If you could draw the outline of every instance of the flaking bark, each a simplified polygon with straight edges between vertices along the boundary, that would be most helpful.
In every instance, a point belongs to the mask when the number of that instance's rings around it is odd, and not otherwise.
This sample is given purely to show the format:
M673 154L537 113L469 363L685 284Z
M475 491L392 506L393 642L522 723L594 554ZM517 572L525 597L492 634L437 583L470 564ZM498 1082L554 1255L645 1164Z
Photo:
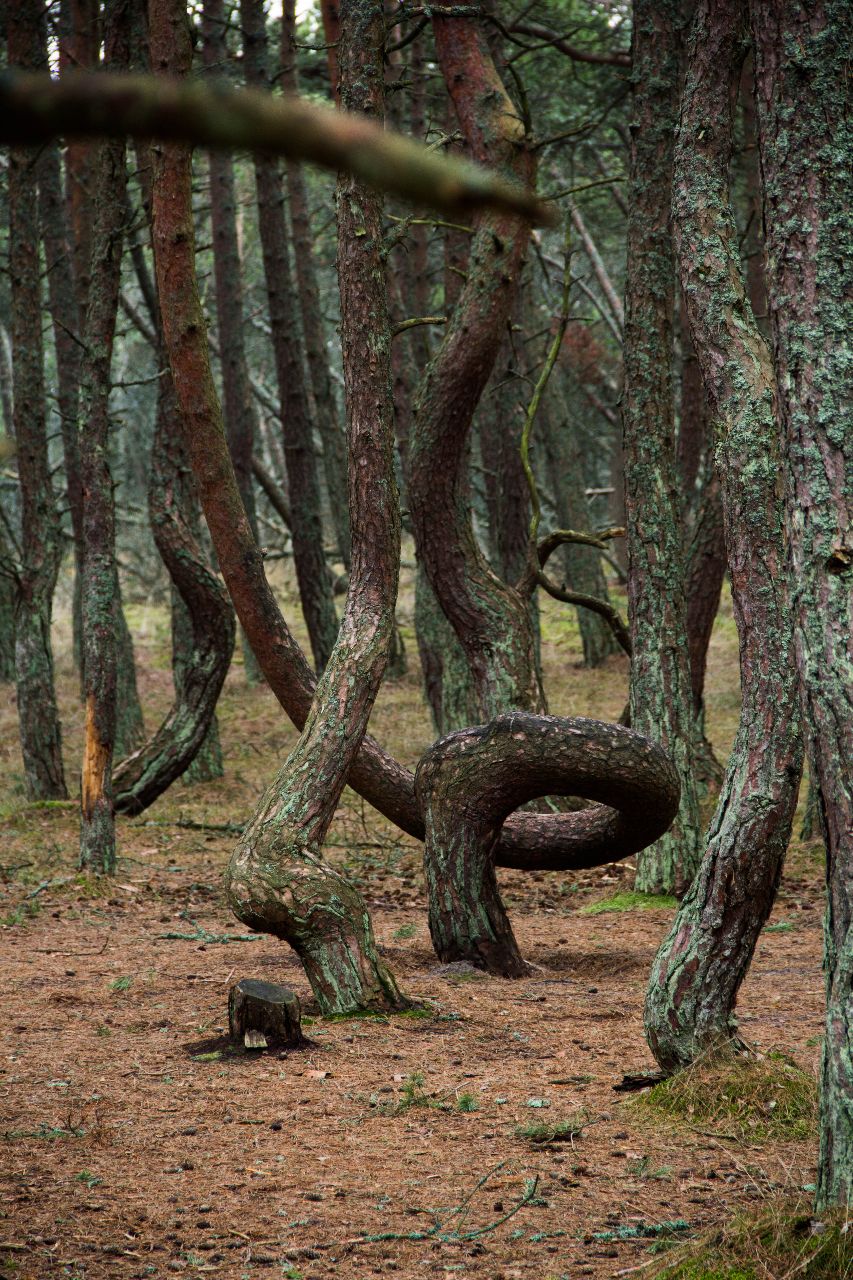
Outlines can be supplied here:
M853 169L853 114L850 85L850 5L843 0L823 0L810 6L791 0L779 3L751 0L759 147L763 185L769 308L775 355L780 414L785 438L787 529L791 551L796 660L800 678L809 761L827 855L827 913L824 937L827 1003L820 1104L821 1139L817 1207L848 1206L853 1196L853 1073L851 1012L853 992L853 561L853 365L849 344L853 325L853 225L850 214L850 176Z
M760 933L772 907L791 828L801 772L802 750L785 534L780 488L781 445L772 360L751 312L740 267L737 234L728 195L733 112L745 48L745 15L739 0L702 0L696 13L676 150L673 213L679 262L693 340L717 423L717 456L724 507L734 614L739 634L742 704L738 732L698 873L655 960L646 999L645 1026L652 1052L666 1070L686 1066L705 1050L738 1042L734 1005Z

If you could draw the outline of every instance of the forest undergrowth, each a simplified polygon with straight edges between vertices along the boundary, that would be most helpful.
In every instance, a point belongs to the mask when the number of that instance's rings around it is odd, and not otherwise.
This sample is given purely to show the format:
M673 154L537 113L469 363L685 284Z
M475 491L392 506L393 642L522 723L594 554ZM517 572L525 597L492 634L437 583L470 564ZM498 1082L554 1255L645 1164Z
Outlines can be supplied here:
M487 1279L652 1275L672 1256L677 1280L775 1280L783 1275L844 1275L846 1236L836 1223L807 1225L817 1155L813 1100L823 1018L821 959L822 859L819 845L794 839L779 899L738 1003L741 1033L760 1056L727 1069L725 1088L700 1063L691 1079L638 1097L614 1087L654 1065L641 1032L643 993L653 956L671 917L671 904L636 902L631 862L576 874L500 871L502 890L532 974L513 983L435 960L427 928L420 851L347 790L330 834L329 854L363 889L385 957L417 1007L409 1014L357 1019L321 1019L296 958L273 939L251 935L227 912L220 879L237 831L296 736L267 688L249 685L236 663L218 707L226 776L213 784L176 785L141 818L118 820L118 875L101 881L78 874L75 804L26 804L11 685L0 687L0 980L5 996L0 1094L0 1274L10 1277L165 1277L175 1274L360 1280L387 1275L456 1274ZM552 712L616 719L626 702L627 660L617 656L595 671L583 670L574 612L547 600L543 605L543 657ZM303 1001L307 1045L288 1054L237 1052L226 1038L228 987L251 975L292 985ZM411 573L404 570L399 616L410 662L407 676L382 687L370 732L412 766L432 739L416 666ZM708 736L723 759L738 723L737 637L726 599L711 644L707 692ZM170 699L167 613L158 605L130 607L145 716L152 726ZM55 649L68 776L78 770L83 721L69 645L67 604L57 611ZM280 570L276 585L289 617L296 613L294 591Z

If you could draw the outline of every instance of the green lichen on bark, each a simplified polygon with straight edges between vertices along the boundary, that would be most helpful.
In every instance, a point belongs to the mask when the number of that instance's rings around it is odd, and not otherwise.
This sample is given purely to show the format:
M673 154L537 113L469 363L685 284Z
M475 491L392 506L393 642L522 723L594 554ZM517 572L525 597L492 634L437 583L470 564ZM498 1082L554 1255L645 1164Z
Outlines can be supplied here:
M673 149L679 80L679 51L682 6L676 1L634 0L632 78L633 88L631 178L628 230L624 351L625 377L623 413L627 542L629 561L629 617L633 652L630 682L631 724L657 741L673 756L682 784L679 816L666 836L639 856L636 888L649 893L685 892L699 864L699 811L694 767L694 732L686 625L685 562L675 460L675 431L672 377L674 305L674 263L670 224Z
M821 1084L821 1141L817 1206L848 1205L853 1197L853 1068L850 1011L853 988L853 511L853 225L850 208L853 161L853 108L851 104L851 5L845 0L821 0L817 3L750 1L754 45L758 135L763 187L769 305L781 415L785 433L787 522L792 568L796 655L802 693L809 760L827 853L828 900L825 933L827 1009Z
M50 633L53 596L61 559L60 522L48 458L42 331L42 300L37 187L37 152L16 146L9 151L9 266L12 319L13 418L21 504L21 562L15 601L15 654L18 718L28 797L34 800L66 798L60 726L56 703ZM41 56L38 6L26 5L8 12L8 55L11 65L38 67Z
M801 770L802 750L782 498L780 489L781 443L771 357L750 307L739 265L738 236L728 194L733 112L745 46L741 0L703 0L696 11L675 159L673 214L680 268L692 337L717 422L716 455L723 500L734 615L739 633L742 704L738 730L700 869L654 962L646 1000L645 1025L652 1052L667 1070L688 1065L705 1049L738 1040L733 1006L762 928L770 912L790 835Z

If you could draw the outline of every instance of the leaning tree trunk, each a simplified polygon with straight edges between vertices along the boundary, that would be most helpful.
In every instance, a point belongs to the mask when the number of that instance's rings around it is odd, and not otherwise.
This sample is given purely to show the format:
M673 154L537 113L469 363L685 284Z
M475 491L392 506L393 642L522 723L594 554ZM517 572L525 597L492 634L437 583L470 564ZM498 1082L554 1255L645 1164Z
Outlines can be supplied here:
M751 0L768 272L769 307L777 362L777 380L786 447L787 525L792 557L796 658L803 698L809 757L827 853L828 902L825 935L827 1006L821 1089L821 1140L817 1207L848 1206L853 1194L853 1027L853 633L853 373L849 345L853 322L853 224L850 217L850 176L853 165L853 115L850 96L850 5L842 0L826 0L807 6L792 0L772 4Z
M356 889L322 859L322 846L346 780L347 769L361 741L385 668L393 632L400 545L399 503L393 469L394 431L390 368L390 335L381 256L382 200L356 179L340 178L337 194L342 341L346 399L352 541L350 584L341 632L314 695L311 711L299 741L261 803L229 864L225 886L233 909L240 919L286 940L299 954L322 1011L336 1013L399 1007L404 1003L391 973L377 953L368 911ZM381 118L383 107L382 44L385 24L381 5L370 0L344 0L338 49L343 106Z
M333 646L338 627L331 582L324 554L319 484L305 375L305 364L296 297L292 281L283 187L277 160L256 153L254 163L257 193L259 232L263 254L272 342L282 411L285 459L293 524L292 537L294 561L302 606L317 670L322 672ZM245 71L248 85L267 90L270 84L263 0L241 0Z
M346 371L352 484L350 498L354 551L350 590L341 631L314 697L300 741L264 800L232 860L226 881L230 898L240 918L288 940L299 952L322 1009L335 1011L398 1007L402 1001L392 975L378 956L366 907L355 889L322 860L320 848L362 737L384 668L391 631L399 549L399 517L392 470L393 426L391 419L387 331L378 255L381 226L378 202L347 181L340 192L342 246L348 258L341 272ZM155 255L166 339L185 427L185 437L224 571L231 577L231 546L219 535L223 520L237 526L241 545L251 547L250 532L227 457L223 457L221 416L210 372L203 317L195 282L190 160L187 148L171 145L160 148L154 191ZM151 47L154 72L187 75L191 57L187 21L180 0L154 0L151 6ZM346 30L364 51L366 84L375 93L382 14L356 11ZM254 627L258 611L271 607L263 588L244 615ZM266 638L266 647L291 640L279 623ZM255 547L255 583L263 582L260 558ZM356 64L354 50L345 39L341 51ZM269 649L261 644L255 648L262 663Z
M215 150L208 153L211 230L212 234L217 325L226 433L243 504L254 533L257 538L254 480L252 463L256 423L244 341L242 269L236 222L237 203L233 158L230 152ZM206 71L214 77L224 78L228 57L226 44L223 0L205 0L203 11L203 58ZM245 675L250 683L258 683L261 670L244 635L242 646Z
M345 437L339 422L336 399L331 377L318 281L314 261L315 252L307 185L301 165L290 161L285 165L294 252L294 262L306 355L316 419L323 447L323 467L340 557L349 572L351 538L347 497L347 461ZM284 92L299 93L296 57L295 0L284 0L282 19L281 81Z
M475 541L467 498L466 459L471 425L476 407L491 374L511 312L528 238L528 228L518 219L485 213L478 217L465 281L439 351L424 373L415 407L408 480L410 507L418 557L469 661L481 720L510 709L543 710L545 702L537 671L534 637L526 600L492 571ZM497 73L480 22L467 18L434 17L433 24L439 61L473 157L500 166L517 180L529 181L533 166L522 123Z
M674 287L674 262L669 222L672 181L672 156L679 81L679 0L634 0L632 79L634 89L624 351L625 379L623 410L629 613L632 648L630 687L631 725L660 742L675 760L682 783L679 816L665 837L638 857L636 888L643 892L684 894L694 875L700 858L698 797L693 766L694 726L687 643L684 552L676 476L672 375Z
M13 371L13 414L21 504L21 557L15 615L16 678L19 725L28 797L34 800L66 798L59 719L56 705L50 633L52 602L62 555L59 515L51 479L47 439L42 334L42 308L37 185L37 151L14 146L9 153L9 268L11 291ZM12 66L37 67L40 61L39 25L42 9L38 0L28 0L7 10L8 61Z
M676 152L673 212L681 273L694 343L717 421L719 462L733 603L740 642L742 708L738 731L699 872L654 963L646 1001L645 1026L652 1052L666 1070L686 1066L705 1050L738 1040L733 1004L772 906L791 829L801 772L802 750L785 534L778 482L781 459L772 359L751 312L739 264L738 239L728 195L733 109L746 42L742 0L702 0L696 14Z

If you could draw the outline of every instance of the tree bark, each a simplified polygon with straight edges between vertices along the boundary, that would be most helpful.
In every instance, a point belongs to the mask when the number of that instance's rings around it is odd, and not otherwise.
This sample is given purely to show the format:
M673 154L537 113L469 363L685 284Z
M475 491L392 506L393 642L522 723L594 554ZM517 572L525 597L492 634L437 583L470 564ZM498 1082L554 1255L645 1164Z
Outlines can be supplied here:
M682 782L679 816L663 840L645 850L638 859L636 887L643 892L684 894L700 862L698 797L693 766L694 734L686 624L685 563L676 476L672 376L673 344L674 266L670 225L673 144L679 80L679 1L634 0L632 79L634 87L624 355L625 383L623 410L629 611L632 648L630 687L631 725L661 743L674 759Z
M211 230L212 234L218 343L223 394L223 409L226 433L241 496L253 533L257 539L254 480L252 464L256 423L243 335L244 328L242 266L237 236L234 164L232 152L212 151L208 153ZM203 61L207 73L213 80L225 78L228 59L225 32L223 0L205 0L202 19ZM244 672L249 683L257 683L261 673L250 646L243 635Z
M277 161L257 154L254 162L258 204L259 231L262 245L272 339L284 431L284 448L293 525L292 532L293 555L302 606L317 671L323 671L333 647L338 628L330 578L326 566L320 510L320 492L306 384L304 358L295 293L292 282L283 188ZM267 41L263 0L241 0L245 69L249 86L268 89Z
M323 467L340 557L348 573L350 566L350 549L351 537L349 520L346 443L339 421L336 398L330 372L318 282L314 264L314 243L307 186L301 165L289 160L286 165L286 175L297 287L308 368L317 425L323 445ZM282 20L281 82L284 92L299 93L295 43L295 0L284 0Z
M853 594L853 443L850 430L853 394L849 341L853 322L853 232L849 205L853 138L849 78L850 6L841 0L826 0L809 6L790 0L775 4L751 0L750 9L755 49L759 144L763 185L770 316L776 357L776 374L786 453L787 529L791 549L796 658L800 679L810 766L826 848L828 900L825 933L827 1004L820 1107L821 1144L817 1206L848 1205L853 1194L853 1060L851 1056L851 994L853 987Z
M286 940L299 954L321 1009L327 1013L347 1013L368 1009L396 1009L405 1004L391 972L378 955L367 908L356 889L322 858L322 846L345 783L349 766L361 743L387 661L393 631L400 548L399 502L393 467L394 433L390 359L390 338L382 257L382 200L357 180L341 177L337 194L341 328L346 400L352 542L350 584L339 636L315 691L311 709L299 741L265 795L229 863L225 888L237 918ZM338 51L343 106L382 119L384 12L375 0L343 0Z
M429 926L435 948L442 961L464 960L503 977L520 977L528 972L501 900L494 871L493 851L507 814L527 802L548 795L580 796L600 803L571 817L607 825L615 857L638 851L665 831L677 812L679 784L677 773L662 749L632 730L591 720L538 716L516 712L442 738L423 756L416 773L416 789L423 808L426 830L424 861L429 902ZM557 815L541 815L543 825L561 820Z
M86 723L81 782L80 867L107 875L115 870L115 837L112 772L116 725L117 662L115 628L117 573L115 559L115 516L109 448L111 369L125 231L125 142L113 140L98 145L92 166L95 215L81 366L79 436L82 501L82 658ZM129 0L109 0L105 10L105 59L119 71L129 64Z
M467 499L466 460L472 418L495 362L509 319L528 240L528 228L517 219L489 213L479 216L466 279L440 348L424 375L416 402L410 452L409 498L418 557L468 659L478 700L479 719L487 720L509 708L542 711L546 701L538 678L534 639L526 601L491 570L475 541ZM469 18L433 18L438 59L473 157L496 166L527 183L532 175L532 158L525 141L524 128L496 70L480 23Z
M699 871L654 962L645 1009L646 1032L655 1057L667 1071L688 1065L703 1051L738 1041L733 1005L773 902L790 833L801 773L802 752L785 533L778 480L782 454L771 356L753 318L740 269L737 235L728 195L733 113L745 45L745 14L740 0L701 0L696 13L676 152L673 213L681 275L693 340L718 426L717 447L734 611L739 633L742 705L738 732Z
M13 410L21 504L22 565L19 572L15 619L16 684L20 734L28 797L33 800L68 798L63 771L60 724L56 705L50 631L53 596L62 555L60 521L50 473L47 439L43 357L37 180L38 152L16 146L9 152L9 269L11 288L13 372ZM11 66L38 67L41 55L39 33L42 8L38 0L27 0L7 11L8 60Z

